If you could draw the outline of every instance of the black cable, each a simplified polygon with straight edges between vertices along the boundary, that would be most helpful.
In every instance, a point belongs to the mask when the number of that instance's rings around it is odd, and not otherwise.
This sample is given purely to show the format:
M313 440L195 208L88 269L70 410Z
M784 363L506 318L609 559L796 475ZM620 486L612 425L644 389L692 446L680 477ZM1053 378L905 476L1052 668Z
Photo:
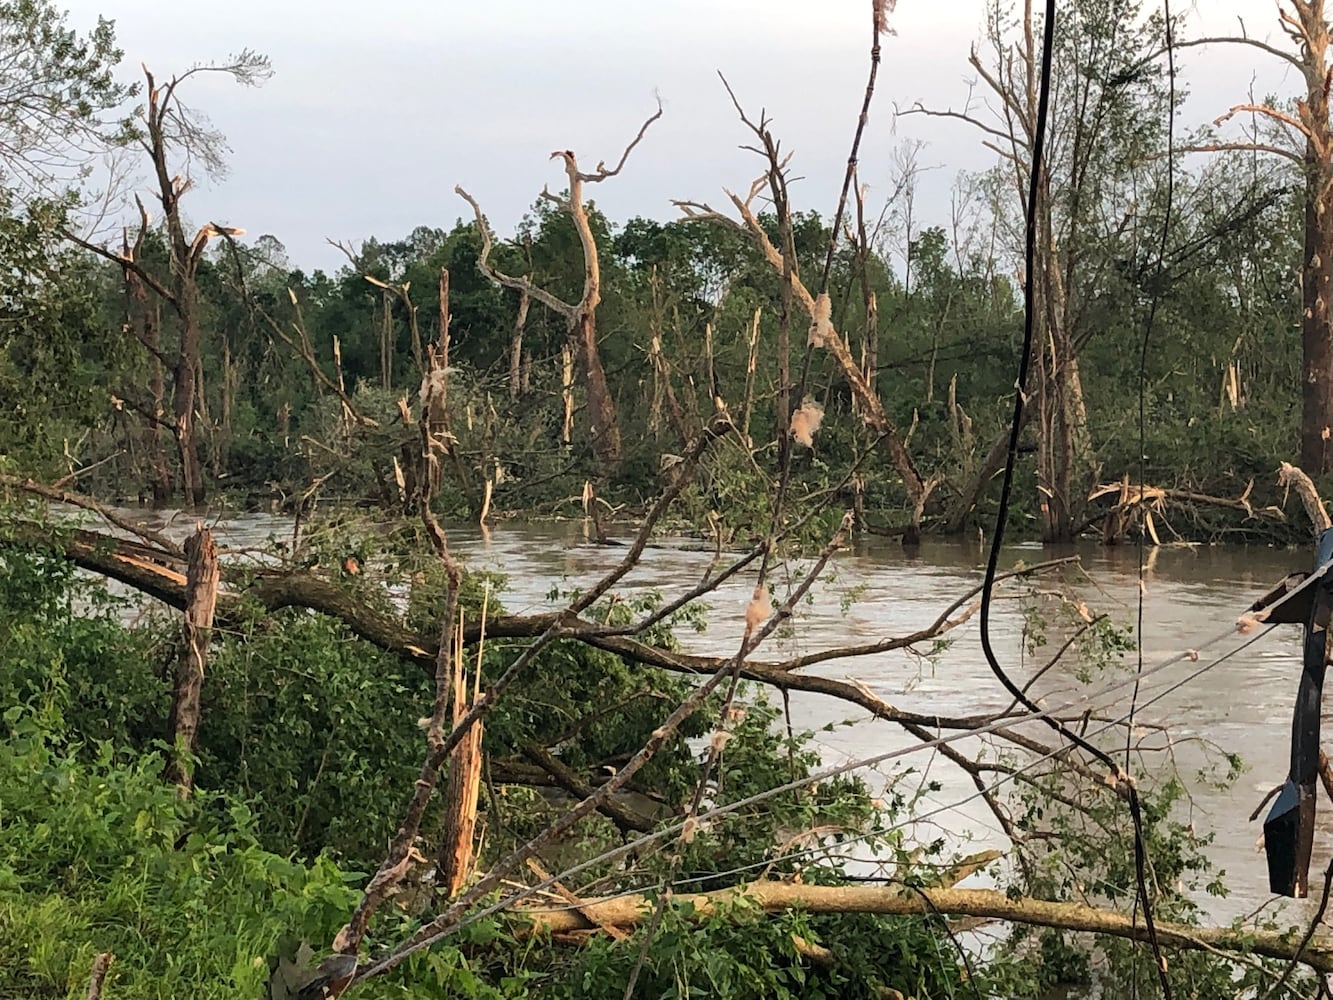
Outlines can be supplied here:
M1167 145L1168 155L1164 214L1162 223L1151 297L1141 340L1139 363L1138 394L1138 477L1140 489L1139 506L1146 519L1147 512L1143 502L1146 479L1146 368L1150 341L1160 303L1161 278L1164 272L1173 211L1174 187L1174 173L1171 152L1174 142L1174 118L1176 98L1176 74L1174 52L1174 35L1171 18L1170 0L1163 0L1165 23L1165 50L1168 61L1168 102ZM1138 692L1137 676L1143 669L1143 625L1145 560L1144 555L1145 530L1141 526L1138 541L1138 571L1137 630L1138 634L1136 680L1131 699L1129 723L1132 728ZM1129 766L1129 740L1127 736L1125 769Z
M1163 0L1164 15L1165 49L1168 65L1167 154L1165 204L1149 305L1140 345L1138 388L1138 455L1137 459L1141 523L1137 540L1138 586L1136 613L1136 671L1129 712L1124 753L1124 769L1128 774L1131 764L1132 733L1143 667L1145 582L1145 540L1148 512L1145 505L1146 487L1146 370L1149 347L1159 305L1172 219L1174 192L1173 150L1176 95L1176 75L1173 26L1169 0ZM1136 870L1142 865L1140 845L1136 842ZM1131 979L1133 996L1137 996L1137 969ZM1138 917L1138 902L1136 898L1131 921L1136 925Z
M982 651L992 671L1008 693L1031 711L1040 712L1039 707L1009 676L996 656L991 640L990 615L998 564L1011 498L1032 350L1035 339L1035 307L1037 208L1045 166L1044 157L1050 97L1056 13L1056 0L1046 0L1043 33L1037 113L1033 138L1025 238L1024 331L1000 501L986 566L980 610L980 626ZM1042 720L1064 737L1111 769L1128 802L1135 833L1135 869L1138 898L1142 904L1149 942L1157 968L1164 1000L1171 1000L1172 994L1148 896L1142 812L1136 787L1111 756L1058 721L1043 715Z

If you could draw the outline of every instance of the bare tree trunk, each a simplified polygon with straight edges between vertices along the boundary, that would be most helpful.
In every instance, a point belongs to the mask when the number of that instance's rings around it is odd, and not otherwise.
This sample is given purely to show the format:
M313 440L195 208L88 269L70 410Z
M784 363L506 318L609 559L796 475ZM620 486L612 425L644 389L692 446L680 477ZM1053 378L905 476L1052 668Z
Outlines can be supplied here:
M238 367L233 358L230 346L230 337L224 334L223 338L221 416L213 438L212 463L215 479L228 475L230 448L233 437L233 426L235 402L240 380Z
M148 375L147 386L149 395L146 408L148 412L142 416L142 436L149 469L149 482L153 506L160 509L170 502L172 491L171 476L162 442L163 427L165 420L165 380L160 337L160 306L157 302L150 303L143 281L135 271L125 267L123 272L131 304L130 324L147 353ZM128 258L140 248L138 243L132 252L126 240L122 253Z
M1142 918L1077 902L1055 902L1007 894L991 889L923 888L906 889L893 886L824 886L773 880L696 894L680 893L674 900L693 921L716 920L739 900L768 914L792 909L808 913L869 913L924 916L961 915L1145 941L1149 935ZM1164 947L1181 950L1228 951L1245 956L1258 955L1301 963L1320 973L1333 973L1333 951L1320 939L1302 941L1299 935L1225 927L1199 927L1159 920L1155 929ZM518 936L566 934L615 928L627 930L643 925L654 911L651 897L625 896L580 900L582 906L534 907L517 910L526 921Z
M479 722L470 728L450 754L447 784L444 795L444 816L438 865L437 884L441 893L451 899L457 894L472 869L474 861L474 844L482 763L482 741L485 723ZM474 675L473 690L469 699L466 671L464 664L463 623L460 617L455 635L455 647L452 663L452 725L456 727L479 698L480 670L480 647L478 654L478 672ZM482 628L485 629L485 613L483 609Z
M146 73L150 105L145 116L148 135L148 147L158 186L158 197L164 211L169 247L173 258L171 289L171 301L179 320L179 345L173 380L174 430L181 462L181 480L186 504L191 507L202 506L207 495L199 454L196 427L196 370L200 364L201 340L198 311L197 266L208 237L203 230L191 243L186 238L180 211L180 199L189 182L172 174L168 161L167 121L171 114L175 80L162 101L151 73Z
M654 328L650 342L650 360L653 366L655 383L658 391L666 401L672 425L682 446L687 444L691 436L689 432L685 414L677 397L672 380L672 369L664 354L659 333ZM656 409L658 394L654 394L654 409Z
M523 389L521 377L523 334L527 319L531 300L530 294L526 291L521 291L511 342L509 356L509 386L511 399L517 399L521 396Z
M946 516L943 530L946 535L960 535L968 525L968 519L990 482L1004 466L1007 454L1010 431L1006 426L992 443L981 463L960 491ZM1021 433L1039 409L1034 404L1023 407L1019 428Z
M749 429L753 407L762 308L756 306L751 323L747 360L746 381L742 400L740 430L742 438L750 445Z
M200 401L201 335L199 320L197 273L206 246L213 237L242 235L243 231L206 223L187 240L179 201L194 183L186 173L173 170L172 155L196 156L216 165L216 150L209 148L221 138L198 121L179 101L178 89L187 79L198 74L220 72L244 83L255 83L269 75L268 59L246 50L224 65L197 65L159 85L153 73L144 66L146 105L140 112L144 129L139 144L152 164L157 198L162 208L169 261L169 276L161 279L150 272L128 251L117 253L66 230L63 235L72 242L130 271L177 315L179 330L178 350L175 359L160 358L173 369L173 430L181 460L181 484L187 506L200 507L206 498L206 486L199 457L196 411ZM146 208L140 203L140 243L151 225Z
M571 445L574 407L573 388L573 359L570 347L567 343L561 349L561 389L563 409L563 415L561 433L561 444L567 448Z
M389 291L385 289L382 293L380 337L380 367L381 385L383 389L388 390L392 388L392 360L393 332L392 299Z
M195 428L195 362L199 353L199 336L191 308L189 321L183 320L180 355L175 366L173 385L174 432L180 457L182 485L186 504L191 507L201 507L205 501L206 493Z
M788 468L791 444L790 435L792 404L791 398L792 380L790 365L790 336L795 286L797 282L794 237L791 225L790 206L786 196L785 177L779 164L771 161L768 180L777 216L781 251L776 260L770 254L770 261L778 270L782 279L777 342L777 405L775 434L778 446L777 461L779 468ZM813 319L813 298L807 311ZM758 233L754 233L751 238L759 239Z
M193 775L185 758L195 751L200 723L200 696L217 599L220 570L216 547L209 531L200 524L184 546L187 561L186 606L182 626L182 651L175 669L169 728L172 756L166 776L177 785L179 794L186 796L192 788Z
M622 446L615 404L605 374L596 340L595 312L589 310L581 315L575 327L575 339L578 345L584 371L593 451L604 470L608 474L618 467L622 458Z
M1306 140L1305 168L1307 174L1302 271L1303 307L1301 330L1303 358L1302 412L1300 438L1301 466L1316 477L1330 471L1330 436L1333 432L1333 327L1330 323L1329 297L1333 290L1333 214L1327 206L1333 183L1333 129L1329 122L1329 93L1322 73L1317 86L1312 86L1307 97L1308 115L1314 134ZM1313 45L1306 55L1319 68L1325 65L1329 40L1328 27L1324 20L1322 0L1309 4Z

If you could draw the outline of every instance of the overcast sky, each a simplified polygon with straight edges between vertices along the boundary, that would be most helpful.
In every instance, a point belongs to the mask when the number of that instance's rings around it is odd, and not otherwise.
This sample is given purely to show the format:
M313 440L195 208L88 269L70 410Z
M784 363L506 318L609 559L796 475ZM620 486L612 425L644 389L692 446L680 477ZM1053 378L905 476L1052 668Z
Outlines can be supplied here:
M794 206L832 214L866 77L869 0L485 0L481 2L300 0L179 0L65 0L72 26L88 27L99 14L115 19L127 78L144 62L160 76L249 47L271 56L275 75L258 90L208 76L191 81L187 102L205 111L230 140L230 173L189 195L188 215L278 236L298 266L332 268L343 260L324 240L399 239L417 225L448 226L470 212L452 191L460 183L477 197L498 232L508 234L545 182L558 190L564 178L550 151L571 148L587 168L616 157L661 98L665 111L621 175L589 192L616 222L637 214L672 219L671 198L720 201L722 186L743 189L762 166L737 146L747 138L717 78L722 70L748 110L766 109L786 149L794 150ZM958 169L984 169L992 158L964 124L894 115L895 105L963 106L972 74L965 60L982 27L983 0L898 0L861 161L873 208L883 201L893 179L892 150L906 138L925 140L920 163L933 168L920 183L919 213L926 224L946 221L949 190ZM1293 94L1300 82L1286 64L1234 46L1227 51L1188 50L1180 54L1182 82L1191 92L1180 125L1197 126L1255 92ZM1271 0L1196 0L1189 34L1235 33L1242 14L1251 33L1285 47Z

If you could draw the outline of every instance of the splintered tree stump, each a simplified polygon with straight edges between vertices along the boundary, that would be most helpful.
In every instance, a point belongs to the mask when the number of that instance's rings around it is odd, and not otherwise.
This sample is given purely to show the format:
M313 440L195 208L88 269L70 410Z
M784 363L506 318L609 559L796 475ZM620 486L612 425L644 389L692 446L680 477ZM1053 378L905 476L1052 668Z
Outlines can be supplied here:
M167 771L167 778L177 785L179 794L183 797L192 789L192 768L188 760L196 748L200 719L200 698L209 642L217 603L220 572L217 550L210 531L200 524L184 546L187 563L186 586L186 605L182 625L182 651L175 668L169 728L172 756Z
M478 720L461 739L449 757L448 780L444 796L444 810L437 880L441 893L450 900L457 895L471 872L475 858L474 846L483 759L482 755L483 723ZM460 619L454 638L454 652L452 658L452 726L457 727L480 697L480 645L470 694L464 659L464 626Z

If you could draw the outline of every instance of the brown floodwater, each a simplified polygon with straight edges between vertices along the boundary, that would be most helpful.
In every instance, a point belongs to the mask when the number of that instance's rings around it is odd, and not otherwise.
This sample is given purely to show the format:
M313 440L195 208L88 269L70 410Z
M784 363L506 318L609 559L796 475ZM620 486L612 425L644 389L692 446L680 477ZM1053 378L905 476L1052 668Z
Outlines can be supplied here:
M1270 904L1264 855L1256 848L1261 823L1247 820L1262 796L1286 777L1292 707L1300 671L1300 629L1283 625L1236 652L1247 639L1233 634L1190 659L1153 673L1142 682L1137 719L1144 727L1163 726L1170 735L1171 752L1146 753L1137 766L1177 769L1189 793L1181 815L1215 838L1207 852L1230 888L1227 898L1201 900L1215 920L1224 922ZM929 624L953 601L981 582L986 553L977 543L928 541L910 555L892 540L869 538L833 558L831 574L798 609L791 634L772 639L755 657L772 659L905 634ZM1244 607L1290 572L1309 569L1312 551L1199 545L1150 550L1144 578L1143 658L1146 669L1228 633ZM624 549L588 543L579 523L502 523L483 537L474 525L450 530L451 545L472 565L502 572L509 582L502 599L510 614L551 609L550 590L588 587L623 557ZM952 644L932 659L904 651L822 663L812 671L857 682L902 710L959 715L1003 710L1011 701L982 657L977 616L949 633ZM1062 569L1044 584L1129 627L1136 621L1139 586L1138 552L1133 548L1110 549L1088 544L1059 550L1034 544L1006 548L1001 568L1075 554L1082 570ZM923 842L942 836L964 850L1007 847L1007 839L967 776L942 757L920 753L884 766L909 764L938 785L916 808L934 814L911 829ZM840 764L916 743L909 734L853 705L822 695L794 693L790 703L796 728L812 730L825 763ZM696 585L713 557L692 540L668 538L648 548L638 566L615 590L622 595L653 589L670 596ZM707 597L709 627L701 634L681 631L682 644L693 653L728 655L738 648L756 570L753 566ZM999 659L1022 685L1061 640L1058 628L1051 631L1052 647L1024 658L1021 602L1002 599L993 614L993 642ZM1132 674L1135 654L1085 686L1075 679L1073 657L1041 676L1033 691L1046 708L1075 704L1074 715L1089 703L1078 700ZM251 514L217 524L224 545L239 546L290 533L290 522ZM1233 786L1221 790L1197 779L1197 771L1221 751L1240 753L1247 770ZM1317 889L1333 848L1333 811L1322 804L1310 881ZM1090 701L1103 715L1120 716L1129 710L1131 687L1124 685ZM1295 921L1309 905L1288 903L1287 917ZM788 578L778 577L778 597L783 596ZM179 517L169 527L183 533L186 526Z

